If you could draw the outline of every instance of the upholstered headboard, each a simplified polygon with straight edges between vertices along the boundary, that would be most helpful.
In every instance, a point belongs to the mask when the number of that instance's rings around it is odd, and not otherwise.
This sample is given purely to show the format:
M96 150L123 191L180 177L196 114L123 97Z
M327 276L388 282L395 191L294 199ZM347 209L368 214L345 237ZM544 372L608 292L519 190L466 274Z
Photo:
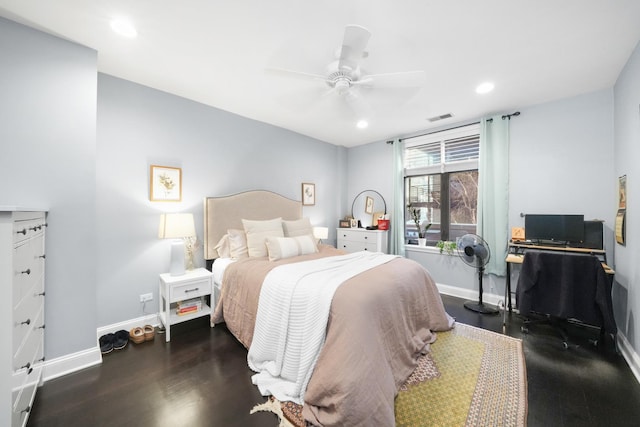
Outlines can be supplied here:
M281 217L286 220L294 220L302 218L302 202L290 199L273 192L262 190L256 190L220 197L207 197L204 201L204 256L207 261L219 256L214 248L222 237L226 234L228 229L243 229L242 219L257 220L266 220Z

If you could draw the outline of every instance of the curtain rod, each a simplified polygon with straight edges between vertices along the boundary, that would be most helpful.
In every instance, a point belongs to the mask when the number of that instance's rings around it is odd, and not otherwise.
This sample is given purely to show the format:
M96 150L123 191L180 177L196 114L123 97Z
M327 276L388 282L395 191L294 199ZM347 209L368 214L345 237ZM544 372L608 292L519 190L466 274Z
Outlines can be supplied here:
M450 130L462 127L473 125L480 124L480 120L476 122L469 123L462 125L456 126L442 130L435 131L403 138L398 139L401 141L408 139L424 136L444 131L445 130ZM501 116L502 120L508 119L509 121L512 117L516 117L522 114L518 111L510 114L503 115ZM394 142L392 139L385 142L392 145ZM485 120L488 122L492 122L493 118Z

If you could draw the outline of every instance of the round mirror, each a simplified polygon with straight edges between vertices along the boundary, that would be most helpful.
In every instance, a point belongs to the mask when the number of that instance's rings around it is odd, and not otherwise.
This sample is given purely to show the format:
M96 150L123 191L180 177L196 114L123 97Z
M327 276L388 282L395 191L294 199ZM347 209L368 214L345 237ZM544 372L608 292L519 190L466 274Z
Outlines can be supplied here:
M359 220L362 227L367 227L373 225L374 214L377 217L386 213L386 203L381 194L374 190L364 190L357 195L353 200L351 213L354 219Z

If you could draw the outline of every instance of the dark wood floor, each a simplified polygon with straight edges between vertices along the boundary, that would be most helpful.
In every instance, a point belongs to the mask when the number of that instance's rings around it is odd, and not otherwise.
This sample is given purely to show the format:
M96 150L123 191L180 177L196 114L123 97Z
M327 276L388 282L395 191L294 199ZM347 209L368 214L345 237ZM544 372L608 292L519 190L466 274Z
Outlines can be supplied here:
M277 423L274 415L266 413L249 414L249 410L264 399L250 382L251 373L246 362L246 351L222 324L210 330L206 317L172 327L172 342L166 344L162 335L156 334L156 340L137 345L131 343L124 349L104 356L103 364L47 382L38 391L28 426L33 427L55 426L123 426L152 427L175 426L275 427ZM592 330L574 326L569 331L572 338L570 348L565 350L553 329L545 326L531 327L528 335L520 332L522 321L514 314L505 333L523 339L527 369L529 406L528 426L640 426L640 386L621 356L605 352L591 345L588 338L598 338ZM502 316L481 315L464 309L460 299L443 296L447 311L460 322L502 333Z

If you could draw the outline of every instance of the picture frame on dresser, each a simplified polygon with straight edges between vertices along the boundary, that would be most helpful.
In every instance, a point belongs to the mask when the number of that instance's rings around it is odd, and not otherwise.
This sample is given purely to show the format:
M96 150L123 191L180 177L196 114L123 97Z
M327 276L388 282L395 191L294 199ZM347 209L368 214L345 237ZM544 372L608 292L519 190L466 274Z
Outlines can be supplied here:
M182 169L177 167L150 165L150 201L180 202L182 199Z
M339 227L342 228L349 228L351 227L351 223L349 219L340 219L339 222Z

